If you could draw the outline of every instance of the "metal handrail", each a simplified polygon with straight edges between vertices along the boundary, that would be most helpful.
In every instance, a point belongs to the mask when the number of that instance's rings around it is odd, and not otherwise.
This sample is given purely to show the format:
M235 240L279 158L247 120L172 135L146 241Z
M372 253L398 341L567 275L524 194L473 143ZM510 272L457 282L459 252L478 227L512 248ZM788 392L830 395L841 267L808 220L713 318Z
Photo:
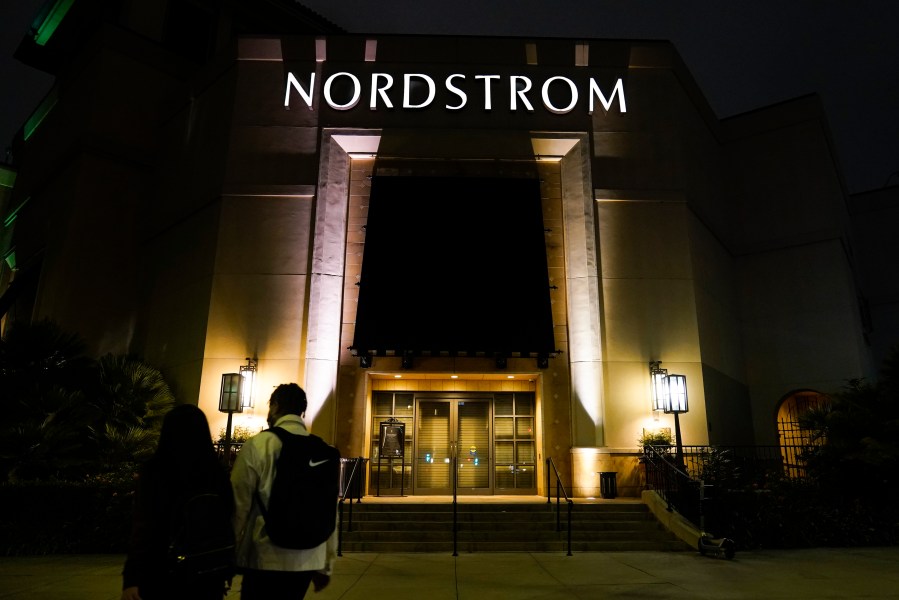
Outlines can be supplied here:
M701 528L700 520L702 483L688 473L683 464L678 464L676 458L671 456L669 452L662 451L653 446L645 446L643 459L646 470L646 481L649 488L657 492L667 504L668 511L675 511L692 523L696 527Z
M779 472L791 479L797 480L805 478L805 462L800 458L809 445L783 445L682 445L683 464L686 472L694 478L702 478L705 463L711 453L727 454L728 460L738 466L742 477L747 478L758 477L767 472Z
M220 460L224 462L229 469L232 468L238 454L242 448L243 442L230 441L230 451L226 452L226 443L223 441L218 441L213 443L214 449Z
M567 527L568 531L567 538L567 555L572 556L571 548L572 534L572 514L573 502L562 484L561 477L551 457L546 459L547 466L546 470L547 474L547 503L552 504L551 497L550 472L555 473L556 483L556 505L557 531L561 531L561 513L560 508L561 496L564 495L567 503Z
M458 471L457 456L457 444L453 442L450 449L452 454L452 467L453 509L453 558L458 556L457 546L458 542L458 527L457 504L457 487L458 483L457 478Z
M348 495L353 488L358 466L364 461L360 456L354 459L353 467L349 477L345 484L344 490L339 499L338 504L339 513L338 532L338 540L337 555L342 557L342 541L344 514L344 504ZM353 503L351 498L349 505L349 516L347 529L348 533L352 531L352 509Z

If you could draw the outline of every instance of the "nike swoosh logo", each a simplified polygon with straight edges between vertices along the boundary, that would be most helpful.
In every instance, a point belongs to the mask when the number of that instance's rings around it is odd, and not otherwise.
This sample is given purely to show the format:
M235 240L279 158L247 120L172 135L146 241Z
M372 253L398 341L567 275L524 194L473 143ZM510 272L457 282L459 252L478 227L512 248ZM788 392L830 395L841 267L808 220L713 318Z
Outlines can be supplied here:
M310 458L309 465L311 467L316 467L328 462L328 459L323 460L319 461L314 461Z

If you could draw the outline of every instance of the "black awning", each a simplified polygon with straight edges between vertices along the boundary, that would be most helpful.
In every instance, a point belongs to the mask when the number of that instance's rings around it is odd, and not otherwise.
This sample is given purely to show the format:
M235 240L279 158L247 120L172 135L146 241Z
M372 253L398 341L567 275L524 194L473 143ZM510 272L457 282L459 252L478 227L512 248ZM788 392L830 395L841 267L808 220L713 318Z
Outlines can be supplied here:
M539 182L534 179L375 176L372 182L353 349L360 353L423 353L548 354L553 352L553 330Z

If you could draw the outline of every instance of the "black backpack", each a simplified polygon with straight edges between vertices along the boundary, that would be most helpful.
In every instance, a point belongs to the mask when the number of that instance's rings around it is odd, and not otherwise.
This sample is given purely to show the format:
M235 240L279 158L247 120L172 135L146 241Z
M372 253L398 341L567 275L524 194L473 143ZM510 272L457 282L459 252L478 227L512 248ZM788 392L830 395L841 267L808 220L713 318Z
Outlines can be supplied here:
M174 523L168 551L169 575L178 578L193 578L198 577L224 580L229 579L235 574L235 537L229 509L224 499L216 493L202 493L191 497L186 501Z
M335 530L339 489L339 472L340 456L339 451L317 436L292 434L278 426L267 430L278 436L283 444L275 466L275 474L268 506L263 504L257 490L256 500L259 504L269 539L277 546L293 549L308 549L316 547L327 540Z

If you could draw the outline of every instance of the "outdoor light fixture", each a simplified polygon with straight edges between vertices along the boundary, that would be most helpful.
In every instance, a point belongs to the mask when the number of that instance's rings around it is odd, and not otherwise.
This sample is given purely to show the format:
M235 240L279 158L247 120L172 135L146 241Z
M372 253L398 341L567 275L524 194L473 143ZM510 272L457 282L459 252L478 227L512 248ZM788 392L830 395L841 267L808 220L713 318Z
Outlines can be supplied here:
M238 412L242 412L242 404L240 399L241 393L241 384L242 378L240 373L228 373L222 375L222 379L219 406L220 412L225 412L229 413Z
M243 379L241 373L228 373L222 375L219 405L219 411L224 412L228 415L226 428L224 454L224 459L227 465L230 460L232 421L233 413L238 412L242 412L241 390Z
M678 465L683 465L682 439L679 421L679 414L688 412L688 401L686 376L678 374L668 374L667 369L660 368L661 361L653 361L649 363L651 380L651 392L654 411L661 410L665 413L674 415L676 446L676 460Z
M651 380L651 399L653 411L665 410L666 405L669 392L668 393L667 369L660 368L661 361L651 361L649 364Z
M247 364L240 367L239 374L241 378L240 387L240 397L241 409L246 408L251 408L255 405L253 396L258 362L255 358L246 357Z
M679 414L688 412L688 400L686 382L686 376L677 374L671 374L666 377L667 381L668 391L666 405L664 409L665 413Z
M674 414L676 449L676 460L678 465L683 466L682 436L679 421L679 414L688 412L688 400L687 393L686 376L676 374L672 374L665 377L668 391L664 410L665 414Z

